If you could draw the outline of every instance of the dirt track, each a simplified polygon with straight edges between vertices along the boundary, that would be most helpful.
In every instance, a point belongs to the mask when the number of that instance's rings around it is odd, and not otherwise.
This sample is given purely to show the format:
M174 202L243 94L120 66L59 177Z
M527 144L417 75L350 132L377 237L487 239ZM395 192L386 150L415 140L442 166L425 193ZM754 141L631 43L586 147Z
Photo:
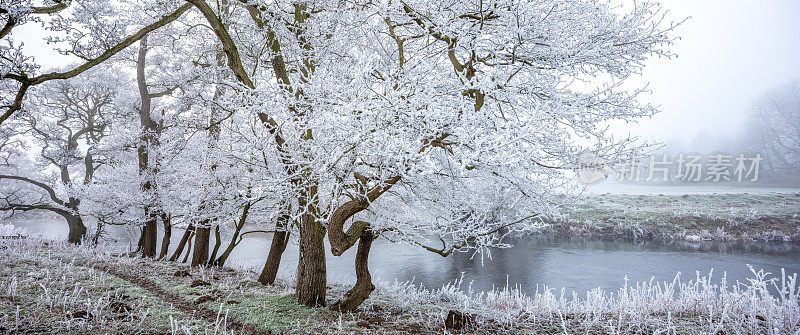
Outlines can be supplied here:
M164 301L171 304L188 315L192 315L202 319L213 324L219 322L217 311L210 310L195 303L187 301L176 294L167 291L160 287L153 281L144 277L134 276L118 271L103 264L78 260L74 260L74 264L78 266L93 268L102 271L107 274L113 276L137 286L160 298ZM234 330L241 334L264 335L272 334L272 332L259 330L251 325L243 324L235 320L227 319L225 328L229 330Z

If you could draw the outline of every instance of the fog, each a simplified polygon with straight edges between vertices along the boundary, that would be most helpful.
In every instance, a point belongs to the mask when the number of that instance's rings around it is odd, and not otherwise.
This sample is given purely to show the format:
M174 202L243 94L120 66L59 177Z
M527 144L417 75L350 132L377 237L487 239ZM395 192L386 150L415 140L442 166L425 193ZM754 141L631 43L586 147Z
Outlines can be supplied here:
M800 41L797 37L800 30L800 2L788 0L763 2L759 1L709 1L671 0L663 3L675 18L690 17L678 30L681 37L673 46L678 57L674 59L655 59L647 65L642 75L642 82L648 82L653 92L650 101L661 106L662 112L651 119L641 121L639 125L618 130L622 133L629 130L631 135L666 141L676 138L689 139L699 136L714 137L735 137L743 128L748 108L762 94L800 76Z
M631 136L664 144L656 153L669 155L673 159L682 154L698 154L707 155L723 153L733 156L734 165L739 154L764 155L760 183L775 186L798 186L797 141L790 141L789 148L794 151L793 164L779 166L774 160L758 136L776 131L754 125L754 118L795 125L792 137L797 138L796 125L800 122L797 111L781 121L775 121L775 100L793 101L799 109L800 92L797 88L800 77L800 43L797 38L800 24L796 19L800 14L800 1L700 1L678 0L662 2L670 10L672 19L688 18L678 29L680 37L674 44L675 59L650 59L637 81L639 85L646 85L652 92L644 99L660 107L660 113L635 125L627 124L612 125L612 130L619 136ZM754 183L733 183L737 186L754 187Z
M386 333L616 333L800 334L800 89L800 0L658 0L328 1L0 0L0 331L4 333L216 333Z

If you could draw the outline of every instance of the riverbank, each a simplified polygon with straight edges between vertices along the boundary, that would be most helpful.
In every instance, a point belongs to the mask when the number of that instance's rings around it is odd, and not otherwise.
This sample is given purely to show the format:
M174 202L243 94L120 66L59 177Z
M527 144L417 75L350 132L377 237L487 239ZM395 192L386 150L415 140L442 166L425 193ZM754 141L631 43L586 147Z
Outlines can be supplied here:
M681 333L716 333L720 330L730 333L793 333L800 329L800 288L794 278L783 278L783 291L771 291L769 278L756 272L751 284L731 287L700 277L688 282L632 284L614 292L594 290L584 301L571 294L553 290L543 291L529 297L512 288L479 293L463 292L456 284L435 290L421 290L407 283L376 283L377 288L370 299L355 313L342 314L325 308L309 308L295 304L290 282L268 287L258 284L254 273L220 269L191 269L182 264L111 255L103 249L71 246L36 240L5 242L0 245L0 333L7 334L23 332L69 334L117 333L177 334L192 333L243 334L302 333L449 333L444 320L451 309L465 313L473 327L459 333L649 333L665 330ZM333 301L347 289L346 283L332 283L328 302Z
M800 244L800 193L730 193L726 194L640 195L618 194L586 194L563 208L559 217L549 220L542 234L569 238L648 240L675 241L763 242Z
M384 311L377 304L354 314L342 314L323 308L314 309L296 304L289 285L264 286L256 282L253 273L213 268L192 268L180 263L142 259L137 257L117 256L95 249L28 240L0 246L0 334L23 333L93 334L102 333L135 334L162 334L207 333L230 334L311 333L349 333L387 326L411 332L434 330L437 326L416 312L408 311L409 318L387 318L393 311Z

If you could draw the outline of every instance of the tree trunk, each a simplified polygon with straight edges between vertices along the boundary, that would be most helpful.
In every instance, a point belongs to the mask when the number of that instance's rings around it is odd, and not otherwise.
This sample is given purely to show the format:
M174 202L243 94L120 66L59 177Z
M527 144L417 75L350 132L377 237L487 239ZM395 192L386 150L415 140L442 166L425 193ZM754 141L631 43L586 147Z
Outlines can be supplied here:
M155 215L151 214L147 214L148 219L145 223L144 228L142 231L143 246L142 251L142 257L147 258L153 258L156 256L157 236L157 220Z
M210 227L204 227L198 226L196 229L195 238L194 244L195 244L193 253L192 258L191 266L194 267L202 265L206 265L208 261L209 252L210 234ZM204 223L205 226L208 223Z
M162 239L161 248L158 259L163 259L167 255L170 243L172 230L171 224L171 220L169 216L163 213L161 215L164 231L164 235Z
M289 223L290 217L287 213L278 218L276 225L276 231L273 235L270 248L267 259L259 277L258 282L265 285L273 285L275 281L280 264L282 255L283 254L288 243L289 233Z
M208 259L208 266L213 266L215 263L218 251L221 245L221 238L219 229L219 225L218 225L216 226L215 227L214 233L215 239L215 244L210 256Z
M69 215L65 216L69 229L68 242L74 244L81 244L87 230L83 222L81 217L77 215Z
M131 258L132 257L141 252L143 248L144 240L143 227L140 227L140 236L137 242L137 249L133 252L129 254Z
M196 230L193 230L190 235L188 242L188 246L187 251L182 261L182 263L186 263L189 256L192 252L192 242L194 239L195 234L196 236Z
M137 83L141 103L139 112L140 120L140 142L137 148L138 168L139 177L142 177L140 188L142 192L146 195L155 189L155 172L153 168L153 164L149 162L150 156L150 152L153 148L155 125L150 115L151 109L152 97L148 91L145 72L146 68L147 40L147 35L140 40L140 47L138 52L137 65ZM154 208L153 204L146 204L144 208L145 222L142 232L142 257L147 258L154 258L156 255L157 241L157 216L154 212Z
M178 246L169 259L171 261L176 261L181 254L182 254L185 247L190 238L191 234L194 230L194 226L191 224L189 224L186 229L179 242Z
M92 244L95 246L97 246L99 242L99 239L103 233L103 225L99 220L98 223L96 225L97 227L94 235L92 238Z
M316 219L314 215L310 213L306 213L301 216L299 232L300 238L299 249L299 258L297 280L296 292L298 303L311 307L325 306L326 302L326 271L324 243L325 229Z
M229 244L220 256L220 257L214 260L210 265L222 267L233 250L239 243L238 239L241 231L245 223L251 207L251 203L249 202L244 205L241 217L232 236Z
M356 284L344 295L342 299L333 304L330 308L344 312L354 311L362 302L368 298L370 294L374 291L375 287L371 281L371 276L369 272L368 261L368 257L371 245L375 237L370 229L365 229L360 236L355 263L355 267L357 279Z

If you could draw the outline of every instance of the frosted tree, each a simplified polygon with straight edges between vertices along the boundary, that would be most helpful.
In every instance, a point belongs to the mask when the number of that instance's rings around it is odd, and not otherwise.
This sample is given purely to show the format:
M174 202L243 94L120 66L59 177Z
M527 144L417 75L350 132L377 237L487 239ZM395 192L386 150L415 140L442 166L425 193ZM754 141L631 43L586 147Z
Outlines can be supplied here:
M469 251L484 253L507 246L506 237L539 228L539 218L555 212L564 196L575 190L570 180L579 153L590 149L611 162L632 143L614 140L605 128L610 121L633 122L658 110L638 101L643 89L627 89L626 79L640 72L648 57L668 57L674 26L658 4L647 2L620 7L604 1L381 1L377 2L337 1L288 2L260 0L210 3L204 0L188 0L184 3L145 2L152 23L145 26L122 20L116 30L111 14L142 5L131 2L70 2L104 20L89 44L74 34L71 52L88 62L72 71L34 76L15 70L3 75L3 80L23 94L42 79L71 77L102 61L172 21L185 27L173 40L196 41L196 46L181 49L197 82L178 89L173 98L181 102L171 113L191 126L162 133L160 138L170 144L183 143L170 162L159 165L159 176L165 179L159 202L176 218L195 225L193 265L207 264L210 229L237 218L244 223L251 204L258 204L261 217L275 221L276 232L260 281L272 283L290 230L300 233L296 295L301 305L325 305L326 293L325 236L330 240L332 253L338 257L358 243L356 254L357 283L333 308L346 311L356 308L373 290L367 262L372 241L378 237L414 245L442 256ZM71 31L79 15L63 22L58 14L52 25L60 31ZM6 113L21 109L11 102Z
M111 129L113 120L121 115L115 105L116 89L125 86L113 79L120 74L113 71L93 71L81 80L56 81L39 86L30 97L32 109L21 114L13 121L18 128L26 130L26 138L33 142L28 146L40 149L36 164L30 165L17 165L14 170L18 174L0 174L0 183L13 183L19 188L12 192L6 192L0 209L10 211L49 210L64 217L69 227L68 242L79 243L87 232L80 211L81 198L77 194L77 189L89 184L97 171L105 162L104 154L98 148Z
M175 123L175 115L182 106L181 101L176 102L173 93L183 94L199 77L194 71L193 60L197 59L200 45L194 45L192 49L187 48L187 43L193 42L188 39L182 40L177 36L186 31L179 19L177 24L170 25L149 34L141 39L134 59L139 100L136 108L139 115L139 138L137 144L138 173L140 177L140 187L145 203L141 204L144 214L144 221L141 239L141 249L143 257L156 257L156 240L157 220L162 222L164 233L158 257L164 258L168 251L172 228L170 214L162 207L163 200L158 189L158 171L162 160L160 147L162 134L168 117ZM132 16L144 20L153 20L148 15L149 11L146 4L140 4L141 8ZM157 51L155 55L150 49Z
M762 95L750 108L748 124L744 138L746 142L744 146L764 155L765 165L776 179L783 179L796 182L800 181L797 177L797 172L800 168L800 79L796 79Z
M648 56L671 56L664 48L671 43L674 24L664 21L665 12L655 3L639 3L629 9L593 1L523 2L455 2L309 3L249 2L245 8L252 22L245 17L231 17L232 23L225 25L211 6L200 0L192 0L218 37L227 57L227 63L239 84L233 104L255 112L270 131L265 138L273 140L273 151L291 183L291 214L301 235L296 296L303 305L325 304L325 269L323 237L327 232L334 255L340 255L361 240L357 258L358 284L334 307L350 311L373 290L366 264L370 242L377 236L410 243L443 256L459 251L507 246L503 237L538 227L537 216L546 215L558 205L557 196L570 190L567 176L581 150L590 148L610 157L627 143L613 141L603 126L610 120L634 121L657 112L654 107L637 102L641 90L625 91L621 83L640 70ZM268 46L266 59L241 50L258 50L258 46ZM261 69L268 62L271 72Z

